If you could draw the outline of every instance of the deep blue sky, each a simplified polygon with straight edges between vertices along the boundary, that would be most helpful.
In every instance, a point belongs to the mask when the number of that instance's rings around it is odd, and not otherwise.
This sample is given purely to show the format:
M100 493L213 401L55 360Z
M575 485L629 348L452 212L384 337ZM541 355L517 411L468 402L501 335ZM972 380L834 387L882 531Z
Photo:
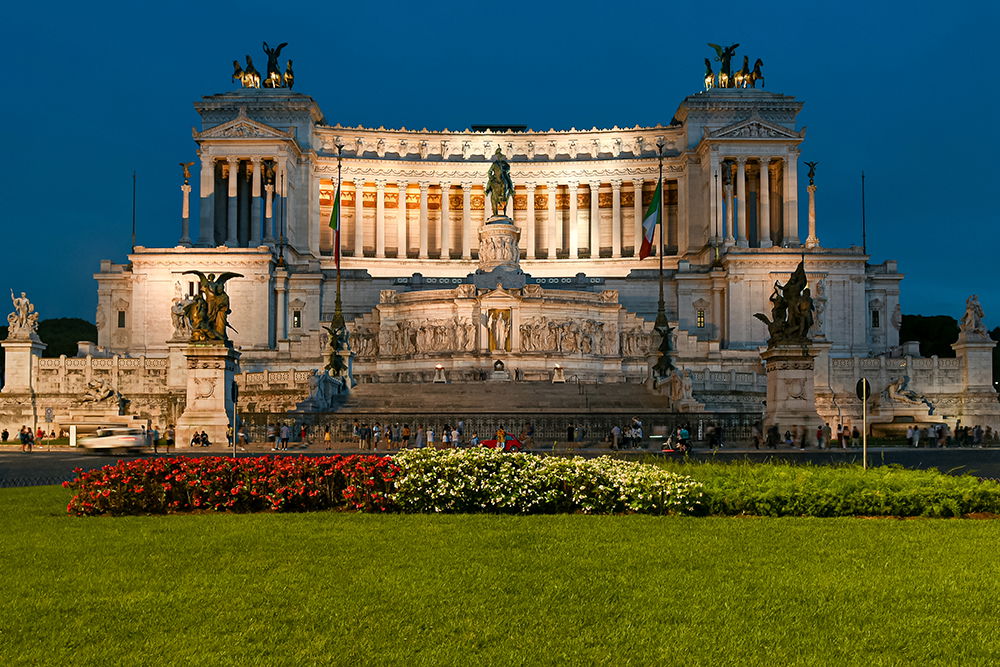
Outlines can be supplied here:
M994 125L1000 58L990 46L1000 21L998 2L939 3L932 12L924 3L666 3L662 2L482 3L464 2L407 3L324 2L20 3L5 10L2 30L7 66L2 114L6 168L0 181L5 249L0 289L26 290L44 317L93 317L97 286L91 277L102 257L124 262L129 244L132 169L138 171L138 244L153 247L174 245L179 235L179 161L195 160L191 128L198 120L191 104L201 96L230 90L231 61L249 52L262 68L261 40L290 43L281 57L295 59L296 90L314 96L331 123L456 129L478 122L524 123L536 129L667 123L683 97L700 89L707 42L743 44L737 54L763 58L767 89L796 96L806 103L799 122L809 127L801 158L821 162L817 172L819 236L826 247L860 244L859 172L866 171L870 253L874 262L897 258L903 273L903 313L961 315L967 294L979 292L990 326L1000 325L1000 291L994 290L998 212L994 185L1000 141Z

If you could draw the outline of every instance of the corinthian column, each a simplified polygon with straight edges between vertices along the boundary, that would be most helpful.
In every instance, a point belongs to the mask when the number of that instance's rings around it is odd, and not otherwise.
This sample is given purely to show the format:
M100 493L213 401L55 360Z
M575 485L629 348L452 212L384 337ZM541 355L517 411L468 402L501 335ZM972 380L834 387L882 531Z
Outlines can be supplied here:
M816 222L815 199L816 186L811 183L807 186L808 196L808 236L805 244L807 248L814 248L819 246L819 240L816 234Z
M376 232L375 236L376 254L377 258L385 258L385 241L386 233L385 210L385 190L386 184L384 179L376 179Z
M429 186L429 182L423 181L419 183L420 196L419 203L419 246L418 257L426 260L429 256L428 252L429 238L428 199Z
M622 255L622 226L621 203L621 191L622 181L618 179L611 180L612 194L612 258L620 258Z
M239 159L231 157L227 159L229 173L228 174L228 196L227 219L227 233L226 246L234 248L237 244L237 214L238 208L237 191Z
M642 190L644 181L641 179L633 179L634 192L633 211L633 233L634 245L633 256L637 258L639 254L642 243L643 236L642 221L643 217L642 202Z
M737 158L736 162L737 166L736 185L736 200L734 208L737 220L737 243L738 247L744 248L748 247L748 232L746 198L746 173L745 168L746 158L741 156Z
M354 177L355 192L354 215L354 257L363 257L364 247L364 218L363 209L364 179L360 177Z
M577 259L579 256L579 227L578 204L579 184L571 180L568 184L569 212L569 259Z
M206 246L214 245L214 234L215 168L215 159L207 155L201 155L200 182L200 206L199 229L199 244Z
M186 181L181 185L182 197L182 202L181 237L179 241L179 245L187 247L191 246L189 219L190 212L189 197L191 191L191 187Z
M599 201L600 181L593 181L588 184L590 195L589 237L589 244L590 258L598 258L600 255L600 222Z
M797 217L798 210L797 199L797 152L791 150L784 162L784 213L785 219L784 244L795 247L800 245L798 230Z
M561 226L557 218L556 202L557 184L553 182L546 183L547 196L549 229L548 250L548 259L555 259L557 255L557 248L562 236L561 231Z
M261 157L255 157L251 159L252 179L251 201L250 214L250 238L249 247L256 247L260 245L261 241Z
M472 182L468 181L461 182L463 201L463 221L461 233L462 241L462 259L468 260L471 259L471 235L470 231L471 225L471 204Z
M451 182L445 181L440 184L441 196L440 214L441 218L440 255L440 259L446 260L450 259L451 248L450 248L452 229L450 215L450 198Z
M759 230L758 235L761 248L768 248L772 246L770 227L770 182L769 184L770 159L766 157L760 159L760 178L759 187L760 195L759 218Z
M407 182L399 182L397 185L398 192L397 207L397 258L408 258L408 245L406 215L406 200Z
M524 228L525 232L526 256L527 259L534 259L536 255L535 242L535 228L536 224L535 215L535 197L536 185L533 181L525 184L527 196L526 216L527 216Z

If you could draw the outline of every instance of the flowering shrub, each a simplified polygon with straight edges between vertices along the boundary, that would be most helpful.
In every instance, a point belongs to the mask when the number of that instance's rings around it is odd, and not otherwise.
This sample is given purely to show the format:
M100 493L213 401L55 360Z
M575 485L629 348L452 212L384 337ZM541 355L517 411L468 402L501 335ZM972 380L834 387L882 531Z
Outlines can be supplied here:
M393 499L399 510L414 512L480 512L513 513L579 512L590 513L633 512L660 514L673 513L695 514L701 510L702 485L684 476L669 472L655 466L603 457L593 459L542 457L526 454L512 454L484 448L465 450L404 450L393 457L400 471L395 480Z
M398 469L389 458L375 456L329 456L325 457L261 457L236 459L223 457L186 457L143 459L123 461L92 471L75 470L77 478L63 484L76 492L66 510L74 515L167 513L200 510L246 512L266 511L303 511L333 508L344 508L368 511L385 511L392 505L388 495Z

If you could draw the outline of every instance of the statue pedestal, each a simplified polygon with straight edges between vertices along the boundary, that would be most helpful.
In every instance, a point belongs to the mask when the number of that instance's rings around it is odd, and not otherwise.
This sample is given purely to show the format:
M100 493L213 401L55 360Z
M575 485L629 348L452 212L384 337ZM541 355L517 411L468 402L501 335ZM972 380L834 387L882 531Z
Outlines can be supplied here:
M527 280L519 265L520 256L518 247L520 232L511 219L505 216L494 216L479 227L479 267L473 279L478 288L495 288L499 282L506 289L515 289L523 287Z
M238 369L240 353L222 344L201 344L191 343L184 350L187 363L186 406L176 425L176 443L178 447L188 447L194 432L205 431L212 445L227 444L226 432L233 411L232 389L234 376Z
M804 427L807 435L814 434L817 427L823 423L817 412L815 404L814 363L816 352L811 346L795 345L777 345L769 348L760 354L766 364L767 382L767 403L765 417L765 428L775 423L782 434L787 430L795 434L797 427Z
M992 355L997 343L987 336L962 332L956 342L952 346L961 363L963 388L967 391L994 391L992 372Z
M5 393L33 393L33 384L34 373L37 362L46 346L35 336L22 338L9 339L2 342L5 358L5 382L1 391Z

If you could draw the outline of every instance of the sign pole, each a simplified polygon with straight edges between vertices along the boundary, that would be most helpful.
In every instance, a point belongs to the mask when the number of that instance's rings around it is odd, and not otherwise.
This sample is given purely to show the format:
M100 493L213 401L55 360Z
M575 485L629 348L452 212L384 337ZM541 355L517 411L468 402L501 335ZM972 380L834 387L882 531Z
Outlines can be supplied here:
M867 382L865 382L862 387L863 399L863 431L862 435L863 451L863 469L867 471L867 405L869 386Z

